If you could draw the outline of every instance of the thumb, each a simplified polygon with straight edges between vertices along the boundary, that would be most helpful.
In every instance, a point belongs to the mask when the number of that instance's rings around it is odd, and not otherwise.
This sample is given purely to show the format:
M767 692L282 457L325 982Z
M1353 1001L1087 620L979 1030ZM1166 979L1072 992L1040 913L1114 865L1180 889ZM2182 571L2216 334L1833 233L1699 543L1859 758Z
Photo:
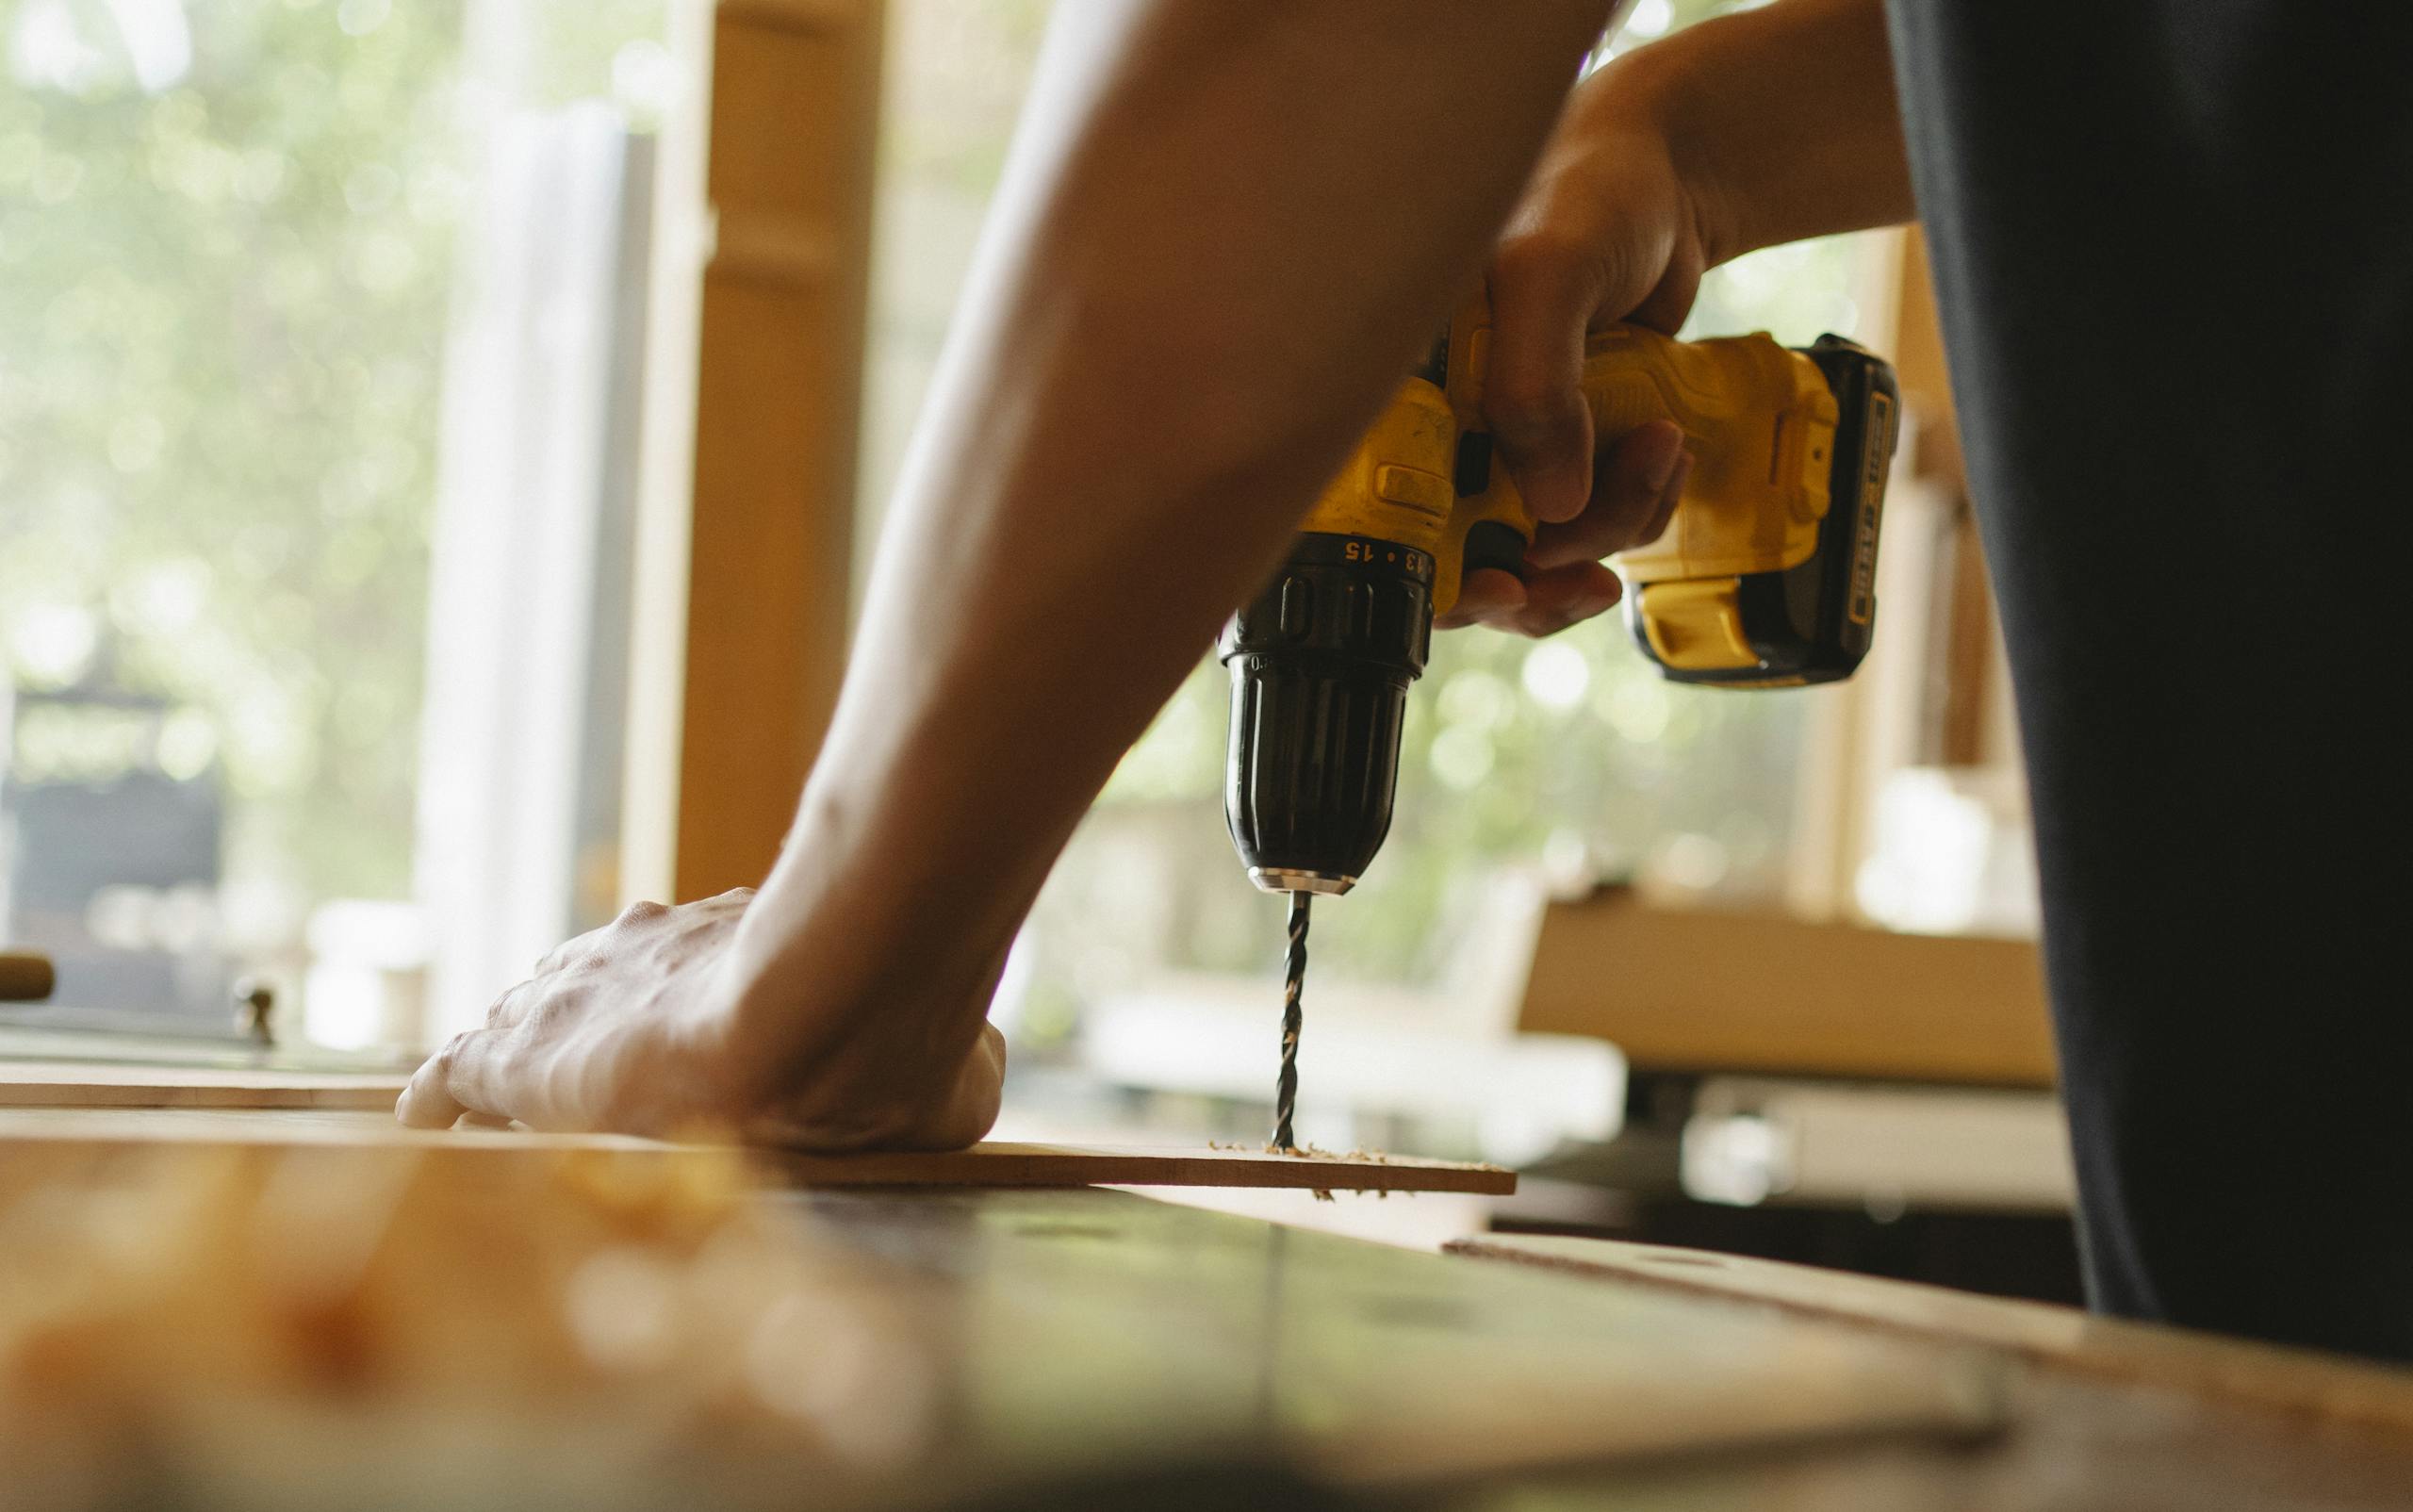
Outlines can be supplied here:
M1493 323L1490 354L1484 377L1484 416L1528 506L1540 522L1564 522L1582 513L1592 488L1592 420L1580 390L1586 326L1602 295L1598 262L1553 237L1528 234L1502 240L1494 257L1489 279Z

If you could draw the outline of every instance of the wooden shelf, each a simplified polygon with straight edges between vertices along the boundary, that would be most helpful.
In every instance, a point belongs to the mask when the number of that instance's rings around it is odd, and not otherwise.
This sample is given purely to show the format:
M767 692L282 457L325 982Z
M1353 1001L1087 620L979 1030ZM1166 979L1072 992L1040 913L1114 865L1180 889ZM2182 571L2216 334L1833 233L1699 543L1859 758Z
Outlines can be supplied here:
M1615 890L1581 902L1551 904L1544 916L1518 1027L1526 1031L1592 1035L1617 1044L1634 1071L1735 1072L2035 1087L2054 1085L2056 1067L2038 950L2026 941L1900 934L1843 925L1806 923L1779 914L1666 909L1647 904L1630 891Z

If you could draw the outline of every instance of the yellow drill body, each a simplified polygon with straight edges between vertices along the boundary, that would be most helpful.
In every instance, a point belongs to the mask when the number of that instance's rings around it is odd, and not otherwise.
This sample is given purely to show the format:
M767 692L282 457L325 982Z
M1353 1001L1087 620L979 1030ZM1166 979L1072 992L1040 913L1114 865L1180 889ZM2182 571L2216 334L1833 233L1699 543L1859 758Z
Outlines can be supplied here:
M1256 886L1292 895L1274 1143L1290 1146L1309 899L1353 888L1388 832L1409 688L1426 662L1433 618L1454 605L1465 572L1486 567L1519 573L1535 524L1484 428L1483 396L1493 339L1486 298L1465 302L1422 370L1406 378L1314 503L1282 569L1236 615L1221 644L1233 686L1225 811L1236 847ZM1830 336L1803 352L1784 349L1765 334L1685 343L1639 327L1615 326L1590 336L1579 385L1599 438L1610 441L1652 419L1677 423L1694 461L1683 494L1661 535L1614 559L1628 583L1627 616L1642 651L1674 681L1739 687L1790 686L1849 676L1864 652L1873 622L1875 552L1897 412L1891 370L1876 356Z
M1387 833L1408 686L1424 667L1433 618L1454 604L1465 571L1488 567L1518 573L1535 525L1485 428L1483 395L1493 338L1486 299L1467 300L1423 369L1407 378L1314 502L1285 566L1234 618L1221 648L1234 682L1226 817L1251 878L1270 891L1340 893L1352 886ZM1645 329L1617 325L1589 337L1580 384L1599 437L1608 441L1655 419L1678 424L1695 461L1683 494L1662 535L1614 559L1631 587L1626 613L1640 649L1672 680L1737 687L1792 686L1848 676L1864 651L1873 618L1877 532L1896 423L1894 380L1882 360L1831 336L1805 350L1784 349L1765 334L1684 343Z
M1732 606L1739 577L1797 567L1817 551L1820 524L1828 516L1838 419L1837 399L1815 361L1760 334L1685 343L1643 328L1620 325L1588 337L1580 388L1599 436L1611 438L1656 419L1677 423L1695 460L1683 502L1659 540L1618 554L1617 568L1638 592L1641 625L1658 659L1678 668L1754 665ZM1468 300L1450 324L1444 381L1408 376L1321 494L1301 528L1305 532L1354 536L1428 553L1435 558L1434 612L1446 614L1456 600L1469 534L1491 521L1529 542L1535 524L1504 466L1489 465L1478 489L1462 495L1460 461L1468 437L1487 437L1481 412L1492 334L1486 300Z

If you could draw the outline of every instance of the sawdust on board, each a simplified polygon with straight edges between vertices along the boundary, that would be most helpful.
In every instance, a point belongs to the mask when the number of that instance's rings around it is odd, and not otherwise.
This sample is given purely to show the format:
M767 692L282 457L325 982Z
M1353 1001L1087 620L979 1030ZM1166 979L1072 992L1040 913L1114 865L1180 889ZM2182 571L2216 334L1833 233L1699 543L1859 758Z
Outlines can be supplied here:
M1389 1165L1394 1159L1387 1153L1356 1148L1345 1153L1336 1153L1312 1144L1285 1147L1270 1142L1255 1147L1244 1142L1226 1142L1210 1139L1206 1141L1207 1148L1214 1151L1283 1155L1305 1160ZM1337 1200L1332 1189L1312 1189L1315 1201L1332 1202ZM1502 1171L1506 1168L1488 1162L1476 1162L1469 1168L1488 1171ZM1393 1193L1387 1189L1373 1189L1371 1192L1378 1200L1386 1200ZM1355 1194L1367 1194L1360 1189ZM1411 1197L1419 1193L1406 1192Z

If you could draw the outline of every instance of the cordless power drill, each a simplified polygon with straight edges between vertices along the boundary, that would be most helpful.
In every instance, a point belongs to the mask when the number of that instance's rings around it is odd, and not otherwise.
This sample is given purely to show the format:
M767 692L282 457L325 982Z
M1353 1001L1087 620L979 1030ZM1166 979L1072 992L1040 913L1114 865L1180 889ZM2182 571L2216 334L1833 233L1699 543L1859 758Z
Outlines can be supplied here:
M1283 1044L1274 1145L1289 1149L1308 900L1345 893L1364 875L1391 825L1408 686L1424 669L1434 618L1455 603L1464 572L1490 567L1518 574L1535 526L1483 426L1483 387L1492 335L1487 299L1470 297L1317 500L1285 564L1228 624L1219 652L1232 678L1226 797L1228 828L1250 878L1261 889L1291 895ZM1684 343L1639 327L1615 326L1589 337L1581 385L1598 436L1609 440L1654 419L1679 424L1695 461L1681 501L1659 539L1617 554L1629 625L1643 653L1675 682L1729 687L1787 687L1847 678L1866 652L1875 613L1874 576L1883 494L1897 431L1897 390L1888 363L1831 334L1805 349L1784 349L1765 334Z

